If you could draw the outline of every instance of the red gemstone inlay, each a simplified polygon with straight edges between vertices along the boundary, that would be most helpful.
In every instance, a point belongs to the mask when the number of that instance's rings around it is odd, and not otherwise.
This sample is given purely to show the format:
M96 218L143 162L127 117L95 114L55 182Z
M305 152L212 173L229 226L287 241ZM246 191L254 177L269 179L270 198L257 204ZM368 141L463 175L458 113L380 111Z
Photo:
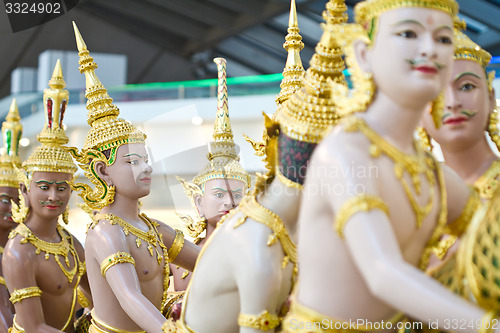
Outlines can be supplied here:
M52 127L52 111L53 103L52 99L48 98L47 101L47 106L48 124L48 128L51 129Z

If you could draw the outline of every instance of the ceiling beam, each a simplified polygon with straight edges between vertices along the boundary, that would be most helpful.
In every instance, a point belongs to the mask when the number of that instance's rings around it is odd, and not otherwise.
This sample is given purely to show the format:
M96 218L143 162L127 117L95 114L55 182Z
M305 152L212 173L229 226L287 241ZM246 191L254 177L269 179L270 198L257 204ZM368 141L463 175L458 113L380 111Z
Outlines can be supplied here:
M460 12L488 26L493 29L498 30L499 28L498 24L500 15L500 9L499 7L485 1L479 0L472 1L468 0L459 0Z
M178 13L197 21L202 22L207 25L214 25L225 29L234 25L236 16L234 12L211 4L205 1L187 0L176 0L172 1L158 0L146 0L148 2L171 11Z

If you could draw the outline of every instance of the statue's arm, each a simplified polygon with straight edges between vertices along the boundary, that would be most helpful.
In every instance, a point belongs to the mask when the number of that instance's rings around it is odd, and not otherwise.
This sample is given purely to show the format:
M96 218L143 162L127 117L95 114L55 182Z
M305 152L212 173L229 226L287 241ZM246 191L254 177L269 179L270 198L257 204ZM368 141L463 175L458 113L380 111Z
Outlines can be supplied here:
M42 292L37 285L36 272L36 260L34 251L30 245L20 243L20 235L8 241L3 256L2 265L4 274L15 310L16 316L16 322L22 326L26 332L55 333L62 331L49 326L45 322L41 300Z
M9 328L12 326L12 321L13 315L12 306L9 300L9 294L6 285L0 285L0 333L7 333Z
M174 253L171 256L170 260L174 259L172 263L188 270L189 271L193 271L201 248L184 238L180 243L180 237L177 231L172 228L164 223L157 221L156 222L160 224L158 227L158 231L161 233L163 241L169 250L169 253Z
M101 266L101 275L97 278L105 278L122 308L133 321L140 327L147 332L158 333L162 332L161 327L166 320L157 308L142 294L138 278L135 269L134 262L126 262L132 261L124 233L120 227L101 221L94 229L90 229L87 234L86 247L90 246L92 250L87 252L87 261L92 260L96 260ZM106 266L104 264L109 261L109 258L115 258L111 260L118 263L110 266L103 270ZM118 260L116 255L121 255L122 260ZM88 254L92 255L91 259Z
M261 237L262 239L248 235L246 244L234 244L235 250L231 255L232 259L231 262L236 280L240 301L240 311L238 319L239 333L275 332L275 327L279 323L277 315L279 292L281 288L282 272L281 263L276 261L276 257L273 255L274 249L269 249L267 245L267 237ZM260 327L251 322L269 322L269 327ZM239 247L238 251L235 247ZM245 227L244 225L238 228Z
M412 317L426 322L431 321L439 323L441 329L445 329L444 324L453 320L464 321L471 324L466 329L471 332L477 332L476 328L471 328L481 321L486 312L475 306L470 304L447 289L404 260L390 221L390 213L380 197L377 180L370 177L356 178L356 173L344 173L338 172L336 176L325 178L330 185L336 184L347 188L354 183L360 185L365 189L363 195L372 202L366 206L372 207L366 210L353 206L349 209L348 202L362 201L360 196L347 191L329 196L328 200L335 217L334 225L343 237L355 263L371 292L377 297L393 307L402 311ZM337 167L344 167L349 165L348 156L354 156L345 152L341 154L332 154L332 158L321 161L325 167L337 164ZM371 161L369 157L358 154L356 161L357 165L371 166ZM344 221L341 226L337 224L343 214Z

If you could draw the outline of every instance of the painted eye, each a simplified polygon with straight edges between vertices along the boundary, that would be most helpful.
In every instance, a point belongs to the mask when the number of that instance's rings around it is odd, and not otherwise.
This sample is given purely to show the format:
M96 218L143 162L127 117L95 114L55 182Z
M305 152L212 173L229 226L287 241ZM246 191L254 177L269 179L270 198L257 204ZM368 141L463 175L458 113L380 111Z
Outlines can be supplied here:
M234 197L236 199L241 199L242 197L242 195L240 194L235 194Z
M44 185L38 187L40 188L40 189L45 191L46 190L50 189L49 188L48 186Z
M396 34L399 36L406 38L412 38L412 39L417 37L417 35L414 31L410 30L406 30Z
M223 194L219 192L214 194L217 198L223 198Z
M128 163L134 166L138 165L138 160L131 160L133 161L128 161Z
M470 91L476 88L475 85L474 85L470 83L466 83L464 84L460 87L461 92L462 91Z
M10 202L10 200L6 199L1 199L1 202L4 204L9 204Z
M62 186L63 187L58 187L58 191L62 191L66 190L66 187Z
M448 36L440 36L442 37L438 37L437 41L440 43L450 45L453 43L452 39Z

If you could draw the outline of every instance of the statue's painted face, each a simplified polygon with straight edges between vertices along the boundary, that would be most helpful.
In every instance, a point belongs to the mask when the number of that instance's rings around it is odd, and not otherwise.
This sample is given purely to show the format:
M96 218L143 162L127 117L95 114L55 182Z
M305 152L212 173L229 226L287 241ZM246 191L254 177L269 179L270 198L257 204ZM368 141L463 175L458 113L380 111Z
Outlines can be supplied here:
M68 173L50 172L34 172L31 180L29 189L24 194L26 203L30 208L30 215L32 214L43 219L51 219L56 218L64 212L69 201L71 193L71 189L69 183L72 179L72 175Z
M9 187L0 187L0 228L13 228L16 224L12 219L11 209L12 207L12 201L19 205L19 194L17 188Z
M121 196L138 199L142 197L146 196L150 193L152 168L149 164L149 158L144 144L140 143L135 143L131 144L126 144L121 146L117 149L115 162L110 166L106 167L107 178L108 185L115 185L115 200Z
M437 141L444 149L456 149L465 148L475 144L481 140L485 140L485 132L487 128L489 116L493 109L495 101L494 97L494 93L489 91L487 78L484 70L477 62L469 60L455 60L453 64L452 75L445 89L445 108L442 120L442 126L438 129L435 128L430 114L426 112L423 119L425 127L433 139Z
M226 214L240 203L246 191L246 186L243 181L232 179L213 179L206 182L203 196L199 196L194 199L199 212L200 216L205 217L208 223L215 226L216 223L220 220L222 216Z
M436 98L444 87L448 79L451 70L453 51L453 26L451 16L441 11L422 8L402 8L385 12L379 18L373 47L366 49L365 61L361 56L360 64L364 71L372 72L377 89L377 94L382 94L386 98L401 105L410 105L414 103L424 104Z

